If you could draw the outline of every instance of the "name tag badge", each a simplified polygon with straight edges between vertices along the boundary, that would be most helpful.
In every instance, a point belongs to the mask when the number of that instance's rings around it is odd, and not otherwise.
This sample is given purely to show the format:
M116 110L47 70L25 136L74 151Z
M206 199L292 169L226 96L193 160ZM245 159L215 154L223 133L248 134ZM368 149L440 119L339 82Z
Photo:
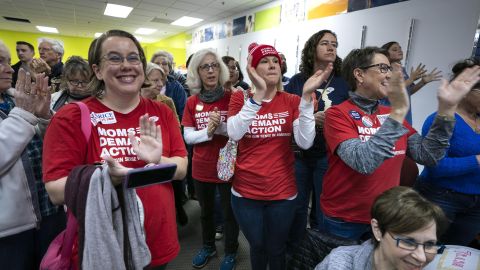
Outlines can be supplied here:
M99 123L106 124L113 124L117 123L117 121L115 115L113 111L107 111L109 112L97 113L92 112L90 115L92 124L95 126Z
M195 106L197 107L195 108L197 112L199 112L203 111L204 106L203 103L199 103Z
M363 116L362 119L362 123L363 123L365 127L372 127L373 125L373 121L367 116Z

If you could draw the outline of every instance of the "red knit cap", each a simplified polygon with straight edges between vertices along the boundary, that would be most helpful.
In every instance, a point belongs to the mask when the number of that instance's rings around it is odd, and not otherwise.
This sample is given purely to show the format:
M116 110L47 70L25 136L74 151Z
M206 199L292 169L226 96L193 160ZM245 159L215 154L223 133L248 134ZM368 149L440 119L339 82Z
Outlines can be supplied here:
M281 67L282 61L282 60L278 54L278 53L274 47L269 45L262 44L260 45L256 43L251 43L248 48L249 54L252 58L252 65L255 69L258 65L258 64L263 57L270 56L275 56L278 60Z

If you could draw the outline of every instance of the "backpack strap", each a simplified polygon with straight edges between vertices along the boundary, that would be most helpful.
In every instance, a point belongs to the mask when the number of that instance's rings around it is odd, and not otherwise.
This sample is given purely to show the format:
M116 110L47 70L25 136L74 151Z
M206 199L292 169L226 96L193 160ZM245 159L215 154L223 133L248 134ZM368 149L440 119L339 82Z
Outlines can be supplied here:
M75 104L79 106L81 113L81 129L87 142L88 142L91 134L91 128L90 113L89 109L86 105L85 103L78 101L80 102L74 102Z

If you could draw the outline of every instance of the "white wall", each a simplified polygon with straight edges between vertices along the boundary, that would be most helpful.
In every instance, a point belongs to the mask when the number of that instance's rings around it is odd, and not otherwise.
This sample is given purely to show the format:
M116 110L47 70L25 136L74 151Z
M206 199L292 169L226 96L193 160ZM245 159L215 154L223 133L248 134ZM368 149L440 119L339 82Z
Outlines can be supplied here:
M480 12L480 0L411 0L405 2L304 22L297 25L282 25L281 27L199 44L192 44L187 54L197 51L202 48L217 48L217 52L221 55L225 55L228 47L228 54L239 60L243 71L245 66L248 46L251 42L263 43L275 45L278 50L286 54L289 70L287 74L291 76L298 71L298 65L303 45L310 35L322 29L329 29L334 31L338 36L339 45L338 52L339 57L345 57L351 49L360 47L362 26L367 25L366 46L380 46L385 43L393 40L397 41L406 49L411 18L415 18L415 28L409 61L409 65L416 65L420 62L426 64L428 69L439 67L445 77L449 77L452 64L460 59L470 56L477 24ZM435 82L426 86L412 97L414 127L420 132L424 119L437 108L436 91L439 83ZM300 44L297 49L297 38ZM245 14L238 14L235 18Z

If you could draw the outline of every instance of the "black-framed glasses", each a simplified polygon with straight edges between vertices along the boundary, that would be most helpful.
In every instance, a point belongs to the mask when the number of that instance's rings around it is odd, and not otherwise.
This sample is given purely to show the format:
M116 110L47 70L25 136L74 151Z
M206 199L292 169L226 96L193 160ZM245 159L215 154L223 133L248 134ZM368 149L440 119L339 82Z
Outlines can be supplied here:
M199 68L200 69L204 71L209 71L210 69L210 68L215 71L219 69L220 65L220 64L215 62L213 63L200 65Z
M5 66L11 66L11 60L8 58L0 57L0 65Z
M375 64L363 67L360 67L360 69L368 69L374 67L378 67L381 73L386 73L390 71L390 72L394 69L391 66L383 63L378 63L380 64Z
M396 242L396 246L402 249L413 251L417 249L419 245L423 246L424 252L426 253L435 255L436 254L442 254L445 248L445 246L439 243L430 242L422 243L418 243L410 239L403 238L399 237L394 237L391 233L387 232Z
M119 65L123 63L125 59L129 64L134 65L138 65L142 62L141 61L140 55L136 54L131 54L125 57L121 55L115 53L111 53L111 54L104 55L102 58L106 60L109 64L114 65Z
M89 82L90 81L74 80L69 80L69 83L73 85L74 86L79 87L77 86L83 87L87 86Z
M228 69L231 71L237 71L238 70L236 66L228 66Z

